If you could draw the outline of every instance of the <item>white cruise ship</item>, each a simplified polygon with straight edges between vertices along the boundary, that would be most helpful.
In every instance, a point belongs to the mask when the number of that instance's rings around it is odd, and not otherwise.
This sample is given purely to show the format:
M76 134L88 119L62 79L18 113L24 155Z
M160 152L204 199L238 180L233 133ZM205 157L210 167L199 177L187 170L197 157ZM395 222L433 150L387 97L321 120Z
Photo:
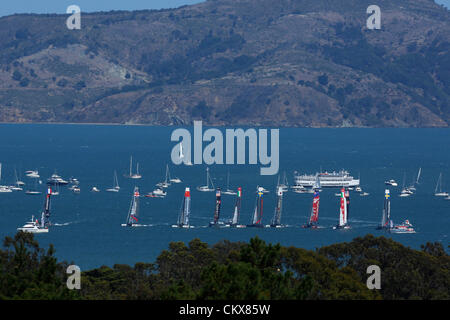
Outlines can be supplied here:
M321 187L355 187L360 185L360 179L356 179L352 176L345 170L342 170L338 172L325 172L313 174L304 174L302 175L294 171L294 182L296 186L313 187L315 182L318 176Z

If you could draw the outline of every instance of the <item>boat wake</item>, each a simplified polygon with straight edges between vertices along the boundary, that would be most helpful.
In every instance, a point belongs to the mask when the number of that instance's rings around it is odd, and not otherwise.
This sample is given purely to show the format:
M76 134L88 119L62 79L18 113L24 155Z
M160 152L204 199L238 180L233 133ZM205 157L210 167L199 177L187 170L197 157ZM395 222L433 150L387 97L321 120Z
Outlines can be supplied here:
M52 226L65 226L78 223L81 221L71 221L73 222L58 223L53 223Z

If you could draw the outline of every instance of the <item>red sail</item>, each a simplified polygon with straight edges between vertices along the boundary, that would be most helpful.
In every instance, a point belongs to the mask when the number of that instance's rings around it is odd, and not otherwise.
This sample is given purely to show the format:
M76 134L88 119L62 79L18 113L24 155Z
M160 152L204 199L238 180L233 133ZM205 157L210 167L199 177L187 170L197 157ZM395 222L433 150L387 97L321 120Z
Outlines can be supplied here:
M318 191L315 191L313 200L312 213L311 211L310 223L317 222L318 220L319 211L320 195Z

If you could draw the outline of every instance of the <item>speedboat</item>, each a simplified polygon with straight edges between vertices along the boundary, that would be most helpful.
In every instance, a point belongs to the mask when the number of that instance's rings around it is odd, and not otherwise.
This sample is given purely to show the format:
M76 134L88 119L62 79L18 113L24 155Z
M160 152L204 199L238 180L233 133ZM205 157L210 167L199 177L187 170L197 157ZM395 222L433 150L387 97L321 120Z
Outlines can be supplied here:
M96 187L95 186L90 190L93 192L100 192L100 190Z
M27 177L32 178L40 178L40 176L37 170L29 170L31 171L26 171L25 173Z
M360 196L367 196L370 194L366 192L362 192L361 194L360 192Z
M10 187L6 186L0 186L0 193L11 193L13 191Z
M389 232L392 233L415 233L415 231L412 225L409 221L410 220L405 220L402 224L398 225L394 225L389 228Z
M81 189L77 186L73 188L72 189L73 193L79 194L81 191Z
M166 196L167 194L163 189L159 188L156 189L152 191L154 192L152 192L145 196L148 197L157 197L162 198Z
M385 181L385 185L398 186L398 183L393 179L389 179L391 180Z
M173 178L169 180L171 183L181 183L182 182L181 179L177 178Z
M50 185L65 185L69 184L69 182L61 178L61 176L60 176L55 173L51 175L51 177L47 179L47 184Z
M20 231L32 233L48 233L48 228L42 227L39 224L37 220L34 220L34 216L33 215L31 221L27 222L23 227L17 228L18 231Z

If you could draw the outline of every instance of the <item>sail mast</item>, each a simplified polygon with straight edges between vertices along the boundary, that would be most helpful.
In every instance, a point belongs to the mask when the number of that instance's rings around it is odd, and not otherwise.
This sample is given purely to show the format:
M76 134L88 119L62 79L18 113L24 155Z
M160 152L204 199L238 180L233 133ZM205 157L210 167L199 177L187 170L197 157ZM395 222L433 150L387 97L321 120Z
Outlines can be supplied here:
M263 212L263 188L258 186L257 191L256 202L255 209L253 217L251 226L255 227L262 226L261 223Z
M132 156L130 156L130 163L129 176L132 177Z
M212 224L215 225L218 223L220 217L221 199L221 192L220 188L217 188L216 193L216 202L214 214L214 220Z
M273 217L271 226L273 227L280 226L281 224L282 204L283 194L283 190L281 186L278 186L277 189L277 205L275 209L274 215Z
M190 207L190 189L187 187L185 190L184 202L183 215L183 223L185 226L189 226Z
M237 195L236 200L234 213L232 221L232 225L237 225L237 224L239 220L241 204L242 191L242 187L238 187Z
M41 221L41 227L43 228L47 228L50 224L50 219L49 221L50 215L50 199L52 191L50 187L49 187L47 191L46 199L45 200L44 211L42 212Z
M385 197L381 225L380 227L383 228L387 228L389 227L390 219L390 191L391 190L387 189L385 191Z

